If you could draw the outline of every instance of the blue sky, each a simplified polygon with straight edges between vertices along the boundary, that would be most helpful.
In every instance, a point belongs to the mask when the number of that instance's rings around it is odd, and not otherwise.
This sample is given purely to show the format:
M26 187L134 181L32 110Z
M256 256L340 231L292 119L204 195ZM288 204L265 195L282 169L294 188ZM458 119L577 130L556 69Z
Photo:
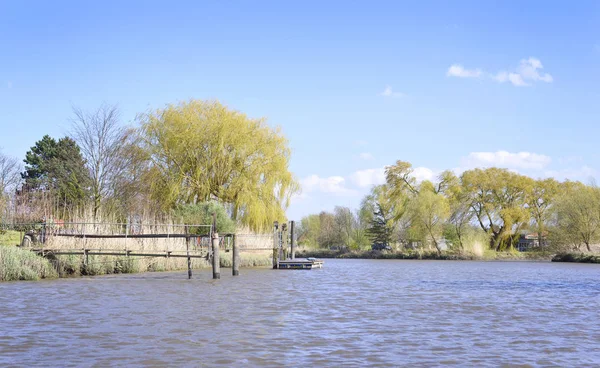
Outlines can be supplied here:
M371 185L381 182L383 168L399 159L412 162L419 178L430 178L442 169L464 169L494 165L505 167L536 177L553 176L578 180L600 179L600 155L597 142L600 135L600 2L484 1L441 2L259 1L152 2L116 1L88 2L2 1L0 7L0 146L5 154L21 157L44 133L59 137L68 133L72 105L93 109L104 102L120 104L124 124L133 124L136 113L190 98L217 99L254 117L266 116L271 124L281 126L293 150L291 168L305 188L287 212L293 220L309 213L332 209L335 204L356 207Z

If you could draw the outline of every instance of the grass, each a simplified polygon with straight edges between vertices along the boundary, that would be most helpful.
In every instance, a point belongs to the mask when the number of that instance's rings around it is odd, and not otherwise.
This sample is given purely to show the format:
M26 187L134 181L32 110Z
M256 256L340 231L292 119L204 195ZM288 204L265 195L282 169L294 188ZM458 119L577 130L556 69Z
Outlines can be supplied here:
M20 244L21 238L21 234L17 231L9 230L4 231L0 232L0 245L16 245Z
M30 251L18 248L14 246L0 246L0 281L31 280L37 280L47 278L57 278L58 274L51 262L44 258L36 255Z

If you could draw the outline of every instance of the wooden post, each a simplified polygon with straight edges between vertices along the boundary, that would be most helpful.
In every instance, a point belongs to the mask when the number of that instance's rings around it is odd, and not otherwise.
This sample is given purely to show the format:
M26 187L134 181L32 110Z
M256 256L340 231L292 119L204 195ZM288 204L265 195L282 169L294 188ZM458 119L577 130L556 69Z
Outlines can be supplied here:
M213 232L212 237L212 246L213 256L212 263L213 275L213 279L220 279L220 268L219 245L219 236L217 232Z
M212 229L213 227L212 238L212 245L213 257L212 261L213 275L213 279L220 279L220 268L219 245L219 237L216 226L216 213L213 213L213 224Z
M295 259L296 244L295 243L295 223L296 222L292 221L290 223L290 227L291 247L291 255L290 255L292 260Z
M188 279L191 279L192 277L191 259L190 256L190 242L191 238L190 238L188 226L186 224L185 228L186 240L187 264L188 268Z
M240 260L239 252L239 248L237 239L236 234L233 234L233 244L232 265L232 272L233 276L238 276L239 274Z
M273 269L277 269L278 267L278 249L279 245L278 236L278 223L276 222L274 223L273 242L273 253L272 255Z
M288 258L288 230L287 223L283 223L285 224L282 224L282 241L280 253L280 259L284 259L284 260Z

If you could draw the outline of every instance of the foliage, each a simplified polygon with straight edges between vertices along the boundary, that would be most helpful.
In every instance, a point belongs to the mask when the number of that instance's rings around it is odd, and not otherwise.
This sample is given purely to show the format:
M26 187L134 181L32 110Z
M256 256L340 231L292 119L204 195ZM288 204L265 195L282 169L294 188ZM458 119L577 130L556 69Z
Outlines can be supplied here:
M585 245L588 252L592 250L591 245L596 242L600 241L600 188L577 184L579 185L571 185L566 189L565 194L557 204L556 215L556 222L558 231L563 235L562 243L572 244L576 246L581 244Z
M411 163L398 161L385 169L386 183L372 188L371 193L365 196L355 216L355 221L352 226L355 236L349 238L343 226L338 227L337 236L354 249L365 247L352 245L352 238L367 237L373 243L400 245L407 249L428 247L432 244L438 253L442 252L442 240L453 251L483 255L487 247L494 252L505 251L513 252L517 243L522 235L533 232L538 236L535 243L545 250L576 250L583 246L590 252L593 244L600 242L600 189L593 186L568 181L561 183L553 179L534 179L500 168L475 169L466 171L459 177L450 171L442 171L435 182L417 181ZM330 216L320 214L320 221L311 221L311 234L321 234L328 229ZM322 242L332 243L326 236L311 239L323 247L329 247ZM311 215L302 220L307 223L316 218Z
M232 218L256 230L270 229L274 220L285 220L285 212L291 196L299 190L299 185L289 170L290 151L287 140L278 129L274 129L267 125L265 119L251 119L241 112L230 109L218 102L193 100L142 115L142 135L152 163L152 187L153 199L162 203L164 208L171 208L178 204L203 202L215 199L232 206Z
M178 223L190 225L212 225L213 221L213 213L216 214L217 230L220 233L234 233L236 228L235 224L228 214L223 206L214 201L211 201L194 204L188 204L178 205L173 211L173 217L176 221ZM209 234L210 228L206 227L191 227L190 231L197 234Z
M68 137L61 138L57 141L46 134L41 140L37 142L27 153L24 161L26 165L22 177L24 181L24 191L36 193L45 192L51 196L59 208L63 209L63 213L84 205L88 197L88 190L90 179L85 165L86 163L81 154L79 147L74 140Z
M320 216L316 214L312 214L302 218L299 225L297 230L298 234L298 244L301 245L311 247L317 247L319 244L318 240L321 228L320 223Z
M393 241L395 225L395 221L402 217L403 211L403 203L397 201L400 196L399 192L393 192L387 185L380 185L374 187L369 195L364 198L361 207L369 210L372 214L371 220L366 230L366 234L374 244L390 245Z
M477 222L485 232L491 233L491 248L498 251L511 246L514 240L513 235L517 234L528 225L530 214L526 206L528 193L532 184L532 179L509 171L505 169L490 168L485 170L479 169L470 170L462 173L461 180L467 200Z
M427 241L434 245L438 253L441 253L440 240L443 230L444 225L449 217L450 209L447 198L441 194L436 192L431 182L425 181L421 185L417 196L413 202L411 208L412 220L415 227L420 229Z

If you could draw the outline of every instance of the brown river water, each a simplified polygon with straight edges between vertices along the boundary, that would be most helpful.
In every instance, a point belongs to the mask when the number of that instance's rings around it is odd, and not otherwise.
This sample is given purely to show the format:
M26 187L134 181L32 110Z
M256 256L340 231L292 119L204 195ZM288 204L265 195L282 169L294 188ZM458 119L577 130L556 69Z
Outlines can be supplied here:
M209 270L195 271L193 280L187 280L186 272L125 275L32 282L0 283L0 366L67 366L90 367L123 366L190 366L356 366L600 366L600 265L515 262L417 261L390 260L326 260L324 270L301 270L242 269L239 277L230 277L230 269L222 269L222 279L213 281Z

